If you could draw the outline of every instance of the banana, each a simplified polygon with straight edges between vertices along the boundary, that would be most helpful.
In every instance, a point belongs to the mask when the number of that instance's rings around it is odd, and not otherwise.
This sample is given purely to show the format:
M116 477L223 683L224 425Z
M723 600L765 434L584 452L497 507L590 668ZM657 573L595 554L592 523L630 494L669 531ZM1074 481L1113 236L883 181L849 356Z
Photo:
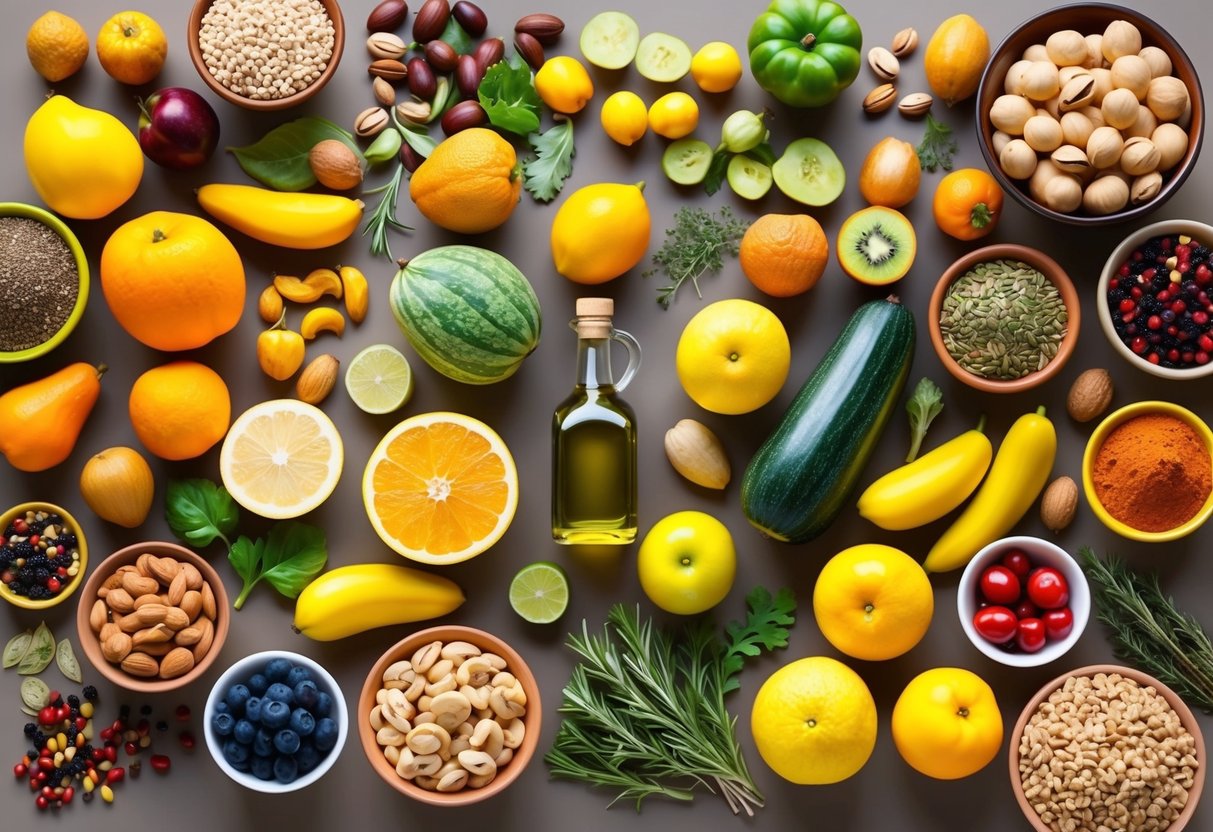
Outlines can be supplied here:
M1056 453L1057 441L1054 426L1044 415L1045 409L1041 406L1036 412L1022 415L1011 427L999 448L985 482L961 515L930 550L923 565L928 572L944 572L962 567L983 547L1006 534L1028 511L1049 479Z
M317 641L331 641L379 627L424 620L448 614L458 608L465 600L462 590L449 579L408 567L385 564L360 564L334 569L318 577L302 591L297 600L293 630Z
M209 184L197 191L199 203L209 214L240 232L265 243L296 249L318 249L335 245L349 238L356 229L362 215L363 202L341 196L325 194L282 192L245 185Z
M919 527L945 516L971 495L987 472L993 455L991 443L982 431L985 420L983 416L977 427L957 436L914 461L889 472L870 485L858 499L859 514L883 529L904 530Z

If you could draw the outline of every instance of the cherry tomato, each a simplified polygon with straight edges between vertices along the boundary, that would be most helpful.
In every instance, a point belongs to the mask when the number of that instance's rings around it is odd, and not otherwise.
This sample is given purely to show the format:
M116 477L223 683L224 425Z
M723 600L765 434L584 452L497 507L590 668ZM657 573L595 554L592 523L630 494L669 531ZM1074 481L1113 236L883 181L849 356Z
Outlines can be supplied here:
M986 640L995 644L1003 644L1015 638L1018 622L1013 612L1005 606L990 606L980 610L974 615L973 624L976 631Z
M1038 607L1029 600L1023 600L1014 609L1016 616L1020 619L1040 617L1040 611Z
M1016 642L1020 649L1027 653L1036 653L1046 645L1046 628L1043 620L1036 618L1027 618L1018 621L1016 638Z
M1026 578L1029 574L1031 570L1031 563L1026 554L1019 550L1013 549L1005 554L1001 560L1002 565L1009 569L1019 578Z
M1073 629L1074 623L1072 611L1067 607L1047 611L1041 617L1045 626L1047 639L1057 641L1062 640L1069 636Z
M988 567L981 575L980 586L982 595L993 604L1010 605L1015 603L1019 600L1021 593L1020 579L1009 568L999 565Z
M1043 609L1056 609L1065 606L1069 601L1068 585L1063 575L1057 570L1050 567L1044 567L1034 570L1028 578L1027 587L1027 593L1030 600L1039 607Z

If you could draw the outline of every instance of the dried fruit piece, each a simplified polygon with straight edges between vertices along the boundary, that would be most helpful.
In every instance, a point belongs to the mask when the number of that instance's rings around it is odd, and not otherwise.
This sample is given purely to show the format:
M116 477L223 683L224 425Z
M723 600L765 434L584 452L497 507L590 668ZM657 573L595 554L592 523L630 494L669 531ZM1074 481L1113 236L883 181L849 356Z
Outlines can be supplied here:
M397 83L407 78L407 70L405 64L396 59L380 59L372 62L368 68L368 72L371 76L383 79L392 83Z
M682 419L666 433L664 443L666 454L675 470L686 479L705 488L722 489L726 487L731 477L731 468L720 439L706 425L691 419Z
M37 711L50 704L50 688L39 678L28 678L22 681L20 688L20 695L23 705L27 708Z
M18 665L28 652L33 640L33 631L27 630L12 637L7 643L3 652L3 668L9 668Z
M383 0L371 11L367 21L367 30L372 33L383 32L389 32L400 27L407 17L408 7L404 0Z
M413 39L419 43L425 43L440 37L445 28L451 12L448 0L426 0L419 9L413 25Z
M259 297L258 304L258 314L267 323L273 324L280 318L284 310L284 305L282 297L274 286L270 285L265 288Z
M369 289L368 282L364 274L357 268L350 266L339 266L337 270L341 280L344 294L346 311L351 321L359 325L364 319L368 309L368 297Z
M560 18L554 15L545 13L535 13L526 15L517 21L514 28L514 32L527 34L543 45L548 46L555 44L564 29L565 24Z
M41 622L34 632L28 649L17 665L19 675L35 675L45 670L54 657L56 643L53 635L45 622Z
M300 326L300 333L305 340L312 340L322 332L331 332L340 337L344 334L345 319L341 312L331 308L323 307L310 310L304 317Z
M68 679L77 683L83 682L79 663L74 653L70 640L66 638L58 643L56 650L56 663L61 673Z

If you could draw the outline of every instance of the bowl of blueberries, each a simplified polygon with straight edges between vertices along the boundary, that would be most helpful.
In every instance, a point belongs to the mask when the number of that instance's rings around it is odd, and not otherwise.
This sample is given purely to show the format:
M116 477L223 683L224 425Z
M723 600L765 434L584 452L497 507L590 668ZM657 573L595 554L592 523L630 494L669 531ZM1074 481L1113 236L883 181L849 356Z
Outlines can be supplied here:
M233 780L251 790L268 793L284 793L303 788L318 780L335 763L348 734L348 714L344 698L334 678L321 666L305 656L287 651L265 651L245 657L230 667L216 682L205 705L204 726L206 745L217 765Z

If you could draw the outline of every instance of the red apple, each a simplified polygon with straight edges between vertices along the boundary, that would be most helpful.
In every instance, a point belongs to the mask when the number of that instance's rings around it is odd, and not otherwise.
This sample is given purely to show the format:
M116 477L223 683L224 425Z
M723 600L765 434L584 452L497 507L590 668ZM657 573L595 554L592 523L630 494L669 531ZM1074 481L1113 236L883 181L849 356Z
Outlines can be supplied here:
M218 145L220 126L216 113L207 101L197 93L187 88L169 87L158 91L139 103L140 112L138 135L140 146L147 157L160 166L175 169L187 169L197 167L208 160Z

